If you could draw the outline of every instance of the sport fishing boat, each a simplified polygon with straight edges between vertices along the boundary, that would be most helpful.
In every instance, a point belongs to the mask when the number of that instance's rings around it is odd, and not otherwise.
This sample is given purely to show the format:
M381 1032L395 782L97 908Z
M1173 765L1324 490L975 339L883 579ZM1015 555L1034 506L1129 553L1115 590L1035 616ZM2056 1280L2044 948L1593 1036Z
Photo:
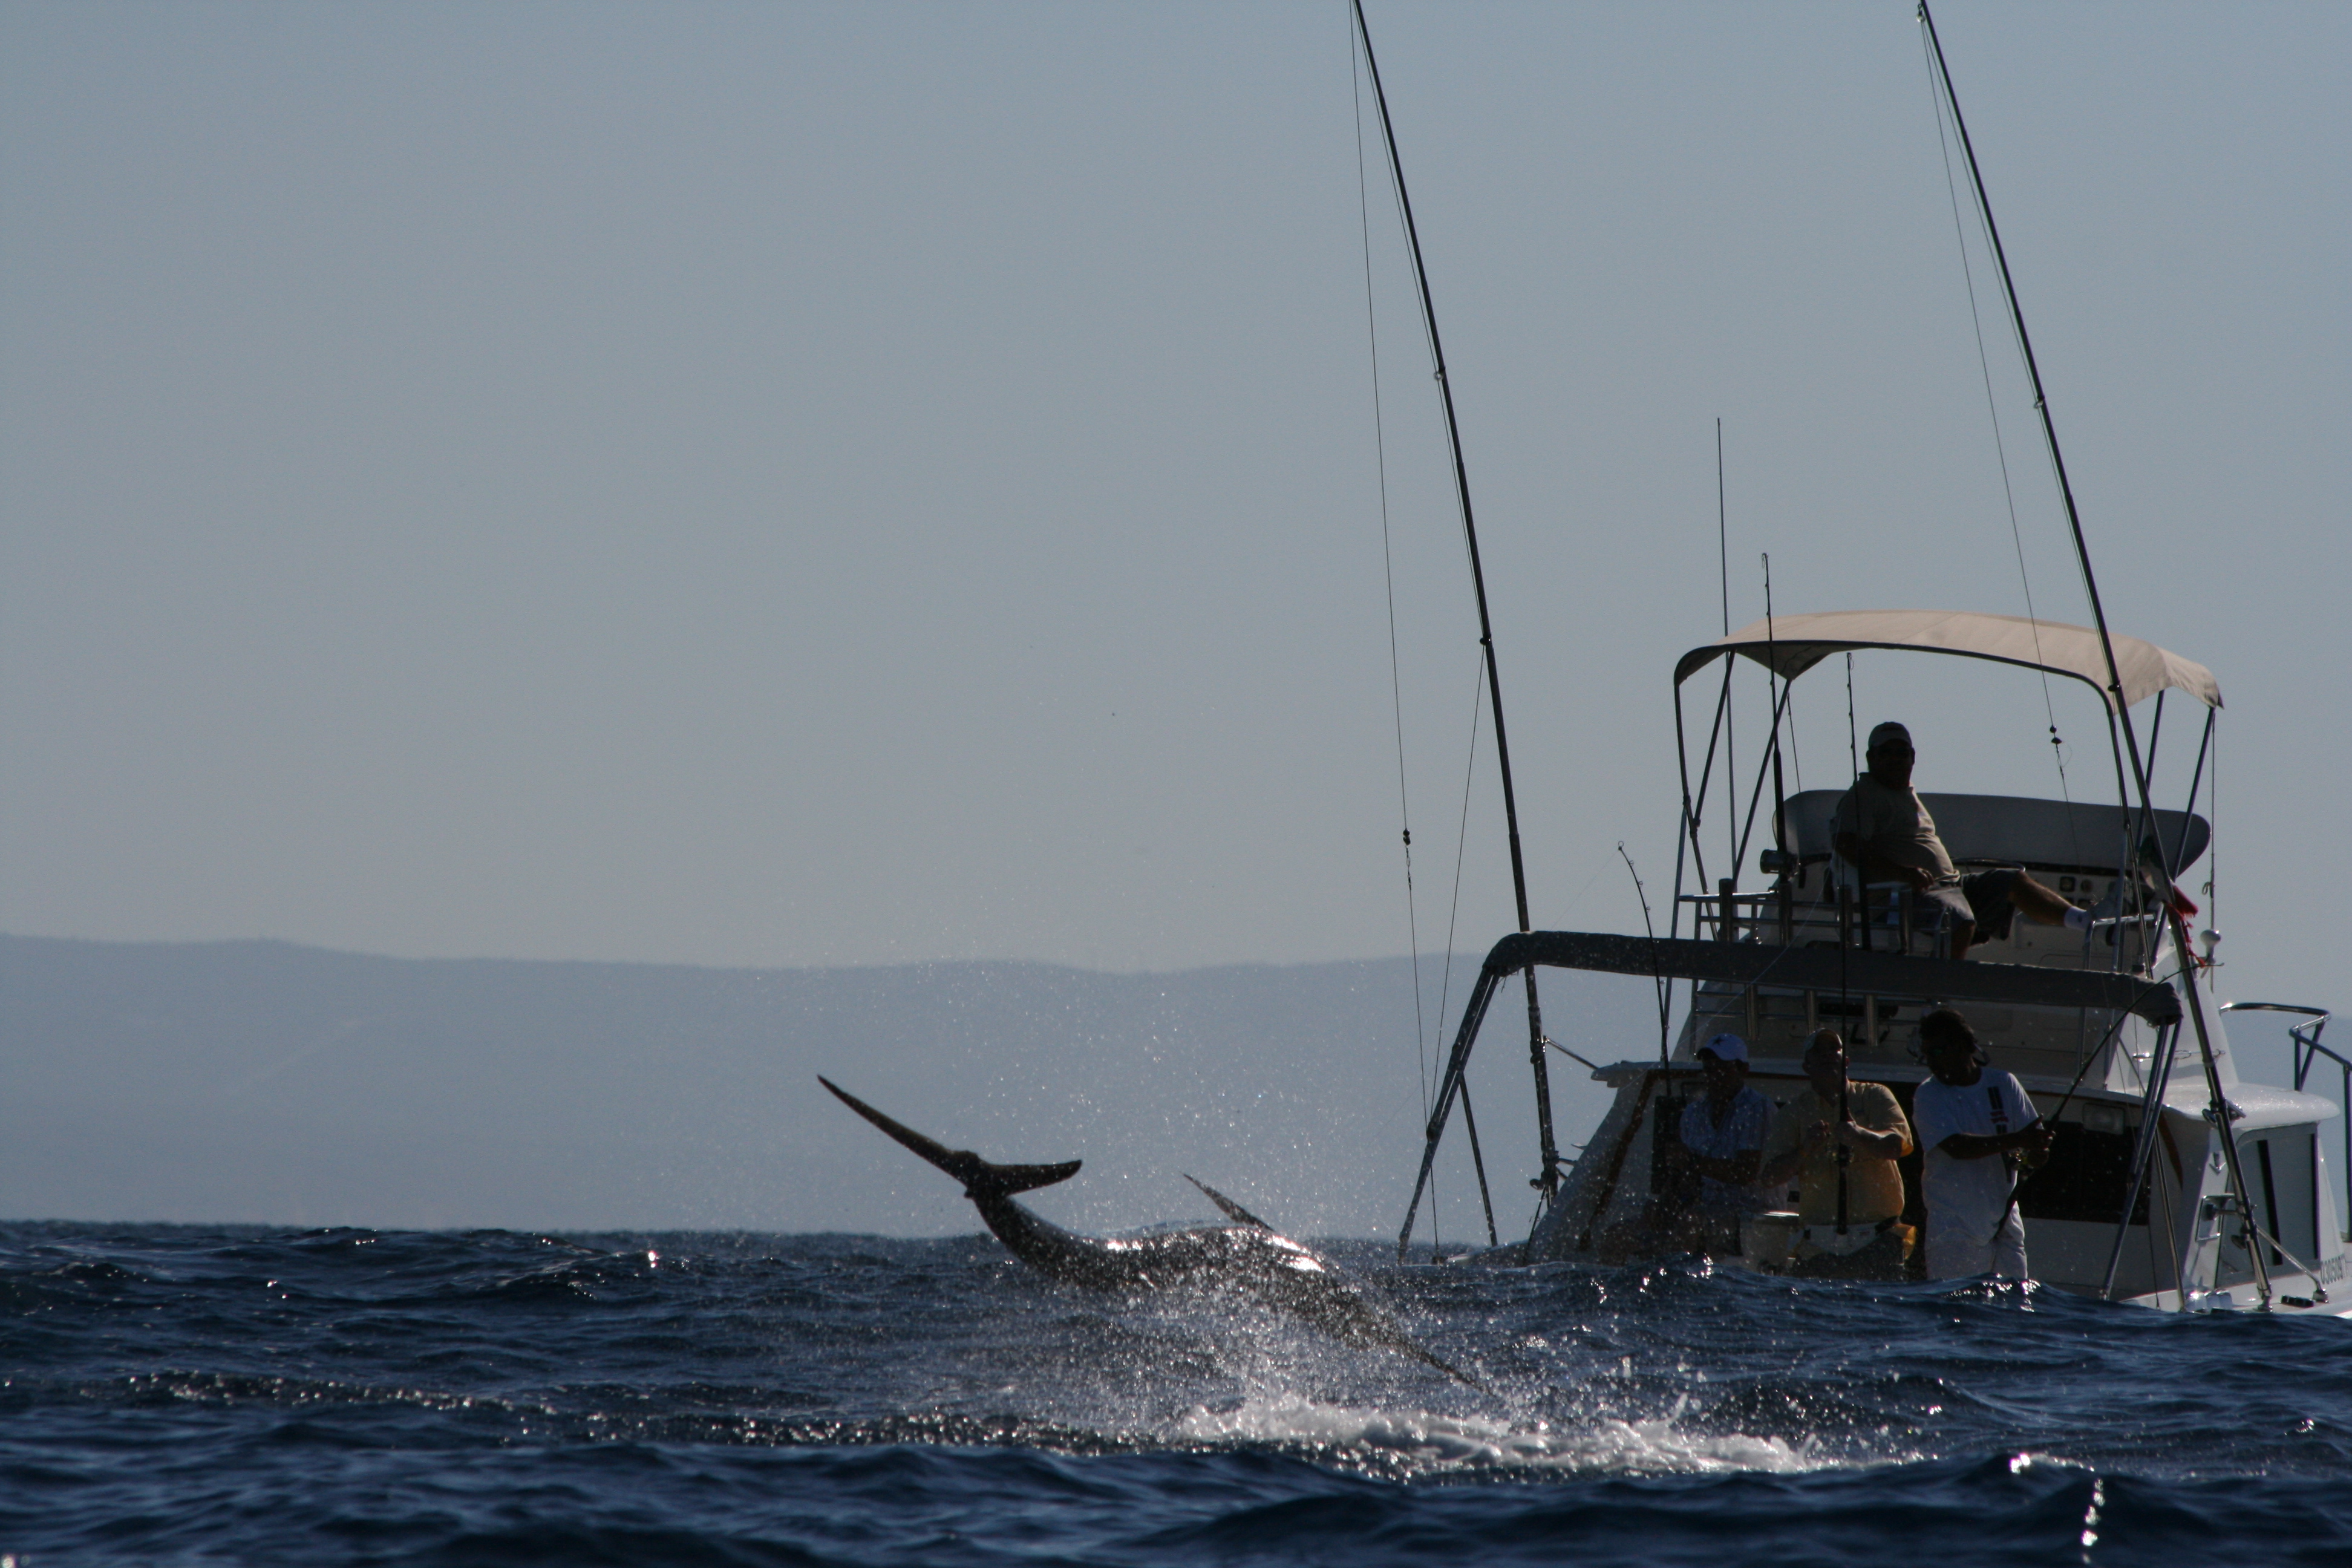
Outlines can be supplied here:
M1675 1181L1668 1157L1685 1106L1700 1089L1699 1045L1725 1032L1748 1043L1751 1086L1783 1102L1805 1087L1802 1050L1817 1027L1843 1034L1854 1079L1887 1083L1907 1113L1921 1070L1913 1049L1918 1018L1942 1005L1963 1010L2054 1131L2048 1161L2014 1184L2033 1276L2047 1285L2167 1309L2346 1313L2346 1238L2335 1195L2339 1178L2320 1131L2337 1106L2302 1086L2323 1057L2352 1078L2352 1065L2321 1041L2325 1009L2219 1000L2213 931L2192 937L2180 879L2208 853L2212 826L2194 811L1983 795L1921 795L1957 867L2022 868L2089 913L2082 931L2016 919L1954 961L1935 908L1901 882L1871 883L1832 849L1832 821L1843 790L1813 789L1775 799L1756 879L1706 879L1699 809L1730 706L1719 701L1695 791L1686 784L1681 819L1684 879L1706 891L1675 891L1674 929L1665 938L1564 931L1522 931L1495 944L1467 1000L1423 1154L1424 1184L1493 998L1533 966L1615 973L1686 987L1680 1030L1654 1056L1598 1068L1615 1098L1577 1160L1551 1163L1559 1173L1527 1240L1486 1255L1500 1262L1607 1257ZM2194 699L2206 713L2192 801L2222 699L2205 668L2139 639L2047 621L1958 612L1846 611L1769 618L1689 651L1673 670L1684 778L1693 777L1679 696L1685 683L1719 661L1747 658L1768 669L1776 721L1787 712L1789 683L1836 655L1890 651L1993 660L2120 691L2119 716L2169 689ZM2228 1017L2258 1013L2293 1016L2294 1088L2259 1085L2240 1077L2225 1030ZM1797 1215L1784 1211L1750 1217L1729 1260L1769 1270L1783 1265ZM1910 1225L1923 1226L1917 1151L1903 1160ZM1779 773L1775 736L1748 794L1762 799ZM1536 1027L1534 1050L1559 1051Z
M1805 1087L1802 1050L1816 1028L1840 1029L1855 1079L1885 1082L1910 1112L1917 1021L1938 1007L1963 1009L2052 1132L2047 1159L2011 1185L2033 1277L2048 1285L2165 1310L2352 1313L2336 1171L2320 1133L2338 1108L2304 1085L2324 1057L2352 1099L2352 1062L2320 1042L2328 1014L2317 1006L2220 1000L2215 931L2194 935L2181 879L2210 850L2213 825L2194 810L2222 698L2206 668L2109 628L2032 347L1931 16L1918 7L1939 89L1938 110L1961 147L2051 458L2093 625L1947 610L1849 610L1772 617L1689 650L1672 670L1682 790L1672 916L1664 937L1531 929L1494 641L1443 351L1369 34L1356 16L1421 294L1478 609L1520 929L1494 944L1471 991L1438 1082L1398 1250L1405 1258L1438 1155L1459 1106L1489 1230L1485 1261L1513 1263L1614 1257L1675 1182L1675 1131L1702 1077L1696 1049L1721 1032L1748 1043L1749 1085L1782 1100ZM2020 869L2084 913L2061 926L2016 920L1956 955L1939 910L1904 883L1875 883L1836 852L1832 822L1843 789L1782 794L1782 742L1791 682L1834 655L1930 654L1984 660L2088 683L2104 700L2118 793L2112 805L2015 796L1925 794L1920 797L1957 867ZM1544 1033L1536 972L1548 967L1648 977L1658 989L1657 1049L1610 1066L1583 1061L1615 1099L1576 1159L1563 1160L1554 1142L1549 1058L1568 1053ZM1537 1215L1526 1239L1500 1245L1465 1078L1492 1002L1514 980L1525 998L1537 1140ZM1743 658L1766 669L1769 733L1727 866L1711 881L1698 831ZM2168 691L2202 705L2203 738L2183 809L2158 810L2150 784ZM2225 1022L2250 1013L2292 1017L2293 1087L2255 1084L2240 1076ZM1796 1214L1768 1211L1724 1237L1725 1260L1769 1271L1786 1266ZM1695 787L1682 702L1684 684L1719 661L1723 684ZM1903 1161L1909 1225L1925 1226L1916 1151ZM1858 1238L1840 1221L1808 1248L1843 1255ZM1769 846L1748 862L1751 830L1769 784ZM1685 999L1680 1030L1669 1027L1677 986ZM2153 704L2146 749L2135 710Z

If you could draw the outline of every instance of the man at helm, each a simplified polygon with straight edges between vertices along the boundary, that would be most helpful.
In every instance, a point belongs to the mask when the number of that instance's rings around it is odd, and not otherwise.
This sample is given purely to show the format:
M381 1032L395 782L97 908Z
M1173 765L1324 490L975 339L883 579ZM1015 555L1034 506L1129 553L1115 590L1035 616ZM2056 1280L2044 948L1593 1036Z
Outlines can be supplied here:
M1843 859L1860 868L1866 881L1899 881L1912 887L1925 906L1941 906L1950 916L1950 957L1962 958L1981 931L1990 941L2006 937L2017 911L2038 923L2085 929L2089 915L2021 868L1996 868L1960 877L1937 834L1936 825L1910 783L1915 753L1906 727L1890 721L1871 731L1865 771L1839 802L1832 817L1832 847Z

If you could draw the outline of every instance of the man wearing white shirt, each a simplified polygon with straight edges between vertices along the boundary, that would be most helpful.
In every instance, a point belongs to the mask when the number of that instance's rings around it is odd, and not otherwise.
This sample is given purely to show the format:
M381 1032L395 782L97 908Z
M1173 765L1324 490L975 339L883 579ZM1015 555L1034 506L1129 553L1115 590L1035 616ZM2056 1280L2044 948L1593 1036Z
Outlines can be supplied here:
M2011 1200L2016 1165L2036 1166L2047 1158L2053 1134L2013 1075L1989 1067L1970 1026L1954 1010L1937 1009L1920 1020L1921 1046L1932 1076L1916 1091L1912 1119L1924 1156L1922 1191L1927 1211L1926 1268L1928 1279L1944 1279L1996 1274L2021 1279L2029 1278L2022 1225Z

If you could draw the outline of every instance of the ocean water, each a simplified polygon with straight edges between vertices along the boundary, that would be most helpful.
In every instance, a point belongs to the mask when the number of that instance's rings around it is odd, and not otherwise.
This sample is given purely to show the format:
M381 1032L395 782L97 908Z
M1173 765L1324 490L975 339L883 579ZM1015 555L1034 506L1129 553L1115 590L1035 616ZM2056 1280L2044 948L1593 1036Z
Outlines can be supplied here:
M1336 1247L1437 1352L1477 1372L1484 1388L1462 1387L1397 1354L1332 1345L1295 1324L1213 1296L1111 1300L1041 1279L985 1237L919 1242L837 1236L552 1236L14 1224L0 1226L0 1563L1710 1563L2352 1562L2352 1326L2328 1321L2165 1317L2016 1285L1792 1285L1686 1261L1651 1268L1393 1269L1373 1247Z

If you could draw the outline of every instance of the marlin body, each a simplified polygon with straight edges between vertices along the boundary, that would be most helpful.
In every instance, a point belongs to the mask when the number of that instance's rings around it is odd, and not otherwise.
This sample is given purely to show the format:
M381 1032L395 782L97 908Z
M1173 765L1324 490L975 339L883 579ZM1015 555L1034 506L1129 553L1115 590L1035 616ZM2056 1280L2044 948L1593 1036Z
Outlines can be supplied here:
M1024 1262L1051 1279L1108 1292L1130 1294L1174 1289L1235 1289L1350 1345L1393 1350L1475 1387L1475 1380L1415 1343L1396 1322L1315 1251L1282 1235L1222 1194L1193 1181L1233 1224L1126 1237L1093 1237L1055 1226L1013 1200L1014 1194L1064 1182L1080 1170L1081 1162L1021 1165L992 1163L968 1151L950 1150L872 1108L821 1077L826 1089L891 1138L960 1181L992 1235Z

